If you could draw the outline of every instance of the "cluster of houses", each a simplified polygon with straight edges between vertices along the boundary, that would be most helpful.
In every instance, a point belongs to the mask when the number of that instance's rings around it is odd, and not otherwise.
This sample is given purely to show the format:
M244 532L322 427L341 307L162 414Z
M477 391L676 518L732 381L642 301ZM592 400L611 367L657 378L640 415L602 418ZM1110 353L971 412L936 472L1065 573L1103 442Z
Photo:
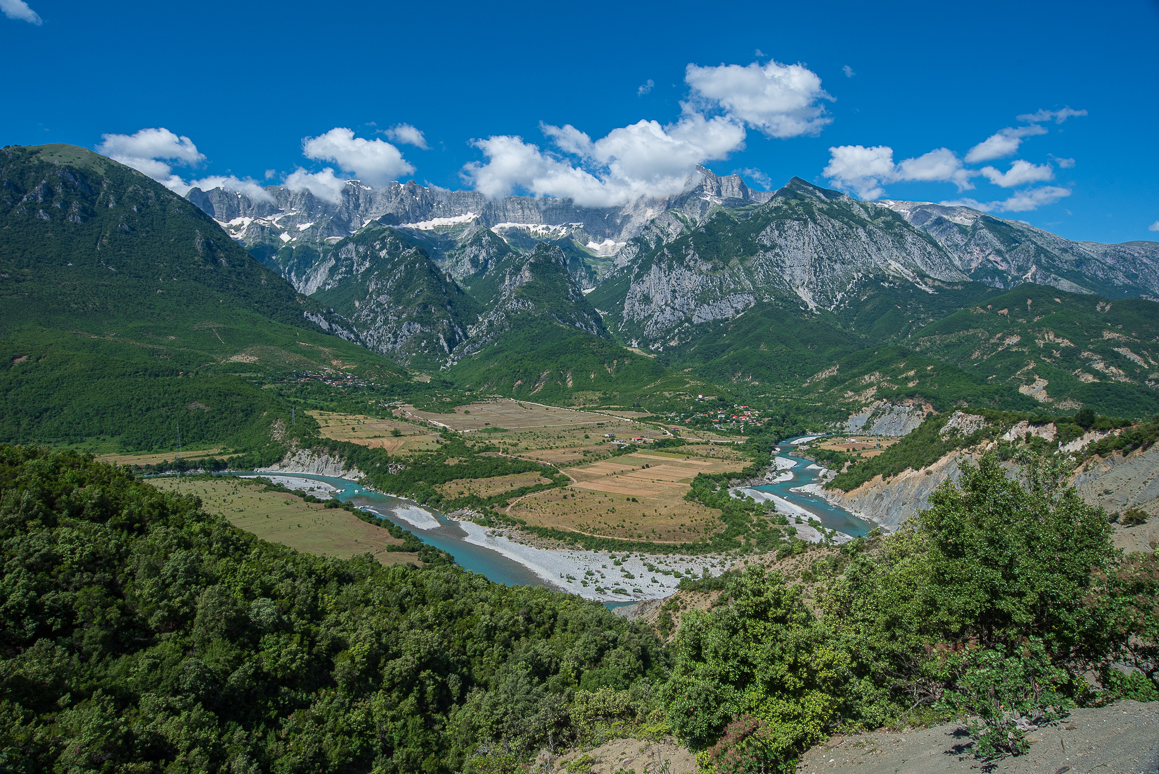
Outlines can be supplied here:
M669 413L668 418L682 422L687 426L705 428L710 427L717 430L738 430L742 432L748 427L752 427L762 422L761 412L746 405L735 404L731 407L721 407L697 413Z
M370 382L366 381L352 374L327 370L318 372L292 372L288 380L301 383L312 382L320 382L333 387L358 387L375 386Z

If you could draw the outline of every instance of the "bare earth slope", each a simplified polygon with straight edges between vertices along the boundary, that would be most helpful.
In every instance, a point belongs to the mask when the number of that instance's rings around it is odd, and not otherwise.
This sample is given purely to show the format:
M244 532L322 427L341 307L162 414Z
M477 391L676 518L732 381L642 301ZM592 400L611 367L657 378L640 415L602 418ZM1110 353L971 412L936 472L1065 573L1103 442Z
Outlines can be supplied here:
M1085 774L1096 771L1100 774L1153 774L1159 770L1159 702L1143 703L1127 700L1107 708L1074 710L1063 723L1031 733L1030 739L1035 740L1027 754L998 761L991 765L974 757L970 751L971 741L961 724L949 724L907 733L880 732L835 738L805 753L797 768L798 774L820 774L826 772L855 770L859 774L928 774L932 772L1000 771L1016 774Z

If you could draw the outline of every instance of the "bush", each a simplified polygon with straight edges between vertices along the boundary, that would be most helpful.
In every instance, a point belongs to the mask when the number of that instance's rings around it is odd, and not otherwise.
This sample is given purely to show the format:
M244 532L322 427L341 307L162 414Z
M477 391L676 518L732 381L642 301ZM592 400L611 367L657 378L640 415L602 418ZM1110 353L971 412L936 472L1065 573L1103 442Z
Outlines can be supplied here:
M973 716L969 726L971 736L975 741L975 753L985 758L997 758L1025 753L1029 748L1026 733L1065 716L1071 702L1061 690L1071 679L1064 670L1053 664L1040 640L1030 640L1024 645L1008 652L1002 647L972 651L951 658L951 664L963 670L954 689L946 693L946 702L956 710Z
M1131 508L1121 514L1119 521L1124 527L1132 527L1141 525L1146 522L1148 517L1145 512L1138 508Z

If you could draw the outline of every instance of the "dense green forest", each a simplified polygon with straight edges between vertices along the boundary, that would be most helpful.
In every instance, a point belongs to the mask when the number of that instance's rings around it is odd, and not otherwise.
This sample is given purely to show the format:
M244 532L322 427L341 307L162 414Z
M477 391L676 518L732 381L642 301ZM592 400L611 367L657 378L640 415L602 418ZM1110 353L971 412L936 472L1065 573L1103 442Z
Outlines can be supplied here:
M200 510L197 500L159 492L126 473L71 453L0 446L0 535L4 548L5 573L0 594L0 766L11 771L87 770L260 771L455 771L465 766L485 769L596 730L599 702L618 702L630 718L654 711L667 660L657 641L594 603L532 587L504 587L452 567L385 569L366 557L347 561L312 557L257 540Z
M1011 712L1049 721L1076 704L1100 704L1120 696L1159 699L1159 570L1153 553L1124 558L1110 548L1107 517L1058 485L1045 467L1031 467L1027 486L1008 478L992 457L934 495L932 508L899 535L860 540L818 555L808 570L817 604L806 605L801 587L757 565L713 583L722 590L712 610L686 613L670 646L595 604L540 588L499 586L452 566L384 568L368 558L320 559L260 541L201 511L196 499L157 491L128 473L75 453L0 446L0 535L5 570L0 593L0 765L10 771L516 771L541 748L557 750L620 736L673 734L696 750L706 771L783 770L800 751L835 731L929 721L959 713L974 716L977 752L995 755L1022 751L1026 744Z

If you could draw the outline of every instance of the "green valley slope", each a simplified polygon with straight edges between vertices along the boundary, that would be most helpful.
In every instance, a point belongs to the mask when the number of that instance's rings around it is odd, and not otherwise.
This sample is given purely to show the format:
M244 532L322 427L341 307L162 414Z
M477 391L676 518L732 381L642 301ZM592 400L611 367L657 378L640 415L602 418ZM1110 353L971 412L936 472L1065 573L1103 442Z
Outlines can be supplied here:
M246 381L302 371L357 374L360 379L388 383L405 378L405 369L327 331L355 338L347 321L291 288L284 280L258 263L197 208L140 173L84 149L61 145L0 150L0 360L0 393L3 397L0 439L38 442L104 439L133 450L172 445L178 421L187 443L225 443L244 447L269 437L279 415L270 396Z

